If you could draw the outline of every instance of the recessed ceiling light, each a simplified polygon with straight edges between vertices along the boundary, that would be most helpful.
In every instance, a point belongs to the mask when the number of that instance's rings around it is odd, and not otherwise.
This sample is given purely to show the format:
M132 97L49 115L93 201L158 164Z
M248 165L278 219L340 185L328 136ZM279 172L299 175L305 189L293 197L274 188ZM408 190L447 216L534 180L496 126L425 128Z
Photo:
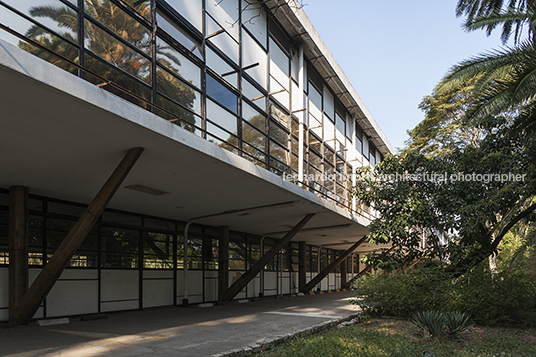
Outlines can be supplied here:
M160 196L162 195L169 194L169 192L164 191L146 186L138 184L127 186L125 188L145 193L156 196Z

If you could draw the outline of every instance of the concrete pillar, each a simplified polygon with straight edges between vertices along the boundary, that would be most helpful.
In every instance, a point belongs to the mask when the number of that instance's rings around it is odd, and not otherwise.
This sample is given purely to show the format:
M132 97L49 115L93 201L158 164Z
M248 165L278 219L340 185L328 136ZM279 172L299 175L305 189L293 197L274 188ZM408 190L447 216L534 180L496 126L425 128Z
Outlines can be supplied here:
M343 288L346 286L347 278L347 271L348 257L341 262L340 268L341 278L340 287Z
M305 286L306 282L306 243L305 241L301 241L297 243L299 243L298 259L299 266L298 264L298 280L299 292Z
M22 186L13 186L9 188L9 316L10 322L14 322L15 310L26 292L28 288L28 263L29 229L29 188Z
M218 302L224 302L223 296L225 292L229 285L229 226L220 226L219 229L218 257Z

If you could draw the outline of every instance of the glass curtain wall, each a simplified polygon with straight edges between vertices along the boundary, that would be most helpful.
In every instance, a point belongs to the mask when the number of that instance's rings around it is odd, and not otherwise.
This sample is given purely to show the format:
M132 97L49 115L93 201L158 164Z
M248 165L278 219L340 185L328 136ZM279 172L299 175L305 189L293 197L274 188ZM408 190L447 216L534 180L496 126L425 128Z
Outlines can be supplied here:
M234 0L0 0L0 22L25 36L26 41L0 29L0 38L155 113L176 124L279 175L294 174L297 178L299 163L299 129L297 112L306 110L307 115L304 136L304 182L310 190L348 208L351 207L349 175L358 162L349 163L348 150L356 150L374 164L379 157L374 146L370 146L357 124L353 124L347 111L327 85L329 78L322 78L306 60L304 92L300 93L298 79L299 63L297 46L261 2ZM30 40L63 57L66 61L32 44ZM298 108L300 95L304 97L306 108ZM90 72L76 68L73 63L81 66Z

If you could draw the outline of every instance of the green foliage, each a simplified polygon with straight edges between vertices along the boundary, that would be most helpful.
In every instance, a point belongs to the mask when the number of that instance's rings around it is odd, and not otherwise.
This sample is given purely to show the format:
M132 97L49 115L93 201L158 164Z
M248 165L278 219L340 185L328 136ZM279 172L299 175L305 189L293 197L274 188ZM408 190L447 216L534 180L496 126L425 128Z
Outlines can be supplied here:
M412 316L411 323L417 327L424 338L428 338L441 339L447 337L456 337L461 333L469 329L475 325L470 322L469 316L461 312L456 311L448 312L442 312L434 310L418 312Z
M433 310L441 312L458 311L464 313L477 323L484 324L491 324L503 322L520 322L526 320L527 316L536 313L536 282L530 278L523 269L512 269L494 274L481 266L461 277L457 277L446 269L439 267L430 267L412 268L405 272L398 271L367 276L360 279L356 284L357 297L350 302L359 305L368 315L375 316L387 315L407 318L420 311L428 311ZM455 323L460 316L453 315L448 318Z
M419 311L428 310L438 310L449 309L454 299L454 288L451 277L444 269L437 267L427 267L429 268L410 269L406 272L395 272L371 275L358 280L356 287L359 298L350 301L361 307L365 312L374 316L383 315L395 316L408 318Z
M424 338L435 338L439 339L444 337L447 333L445 319L444 315L440 311L431 310L427 311L418 312L412 316L411 321L419 330Z
M493 274L480 265L470 273L460 278L456 284L458 298L454 303L455 308L470 315L475 322L483 324L506 323L520 322L536 309L536 283L527 276L526 272L522 269L507 270Z
M446 330L449 336L456 336L464 331L468 330L474 326L470 321L469 316L464 313L456 311L447 312L443 313L445 322Z

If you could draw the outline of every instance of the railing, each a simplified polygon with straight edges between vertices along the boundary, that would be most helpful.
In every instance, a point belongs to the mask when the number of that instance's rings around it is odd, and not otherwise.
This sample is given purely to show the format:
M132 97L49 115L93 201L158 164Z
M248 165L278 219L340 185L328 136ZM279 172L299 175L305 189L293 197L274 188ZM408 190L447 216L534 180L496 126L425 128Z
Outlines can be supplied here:
M80 71L100 80L103 81L95 86L105 89L104 87L109 86L132 98L151 108L150 112L160 111L169 115L171 119L162 119L172 123L179 122L187 126L197 129L206 136L206 130L179 116L165 108L150 101L114 82L105 78L97 73L44 46L40 43L20 33L1 23L0 28L1 29L22 40L57 58ZM358 207L354 210L349 199L344 203L330 196L323 192L317 190L312 186L305 183L300 183L310 191L319 196L369 220L374 219L374 216L360 207ZM237 151L242 156L246 156L247 159L255 163L259 162L258 158L239 147L211 133L210 136L225 143L217 145L231 151L225 147L231 147ZM189 130L181 125L185 130Z

